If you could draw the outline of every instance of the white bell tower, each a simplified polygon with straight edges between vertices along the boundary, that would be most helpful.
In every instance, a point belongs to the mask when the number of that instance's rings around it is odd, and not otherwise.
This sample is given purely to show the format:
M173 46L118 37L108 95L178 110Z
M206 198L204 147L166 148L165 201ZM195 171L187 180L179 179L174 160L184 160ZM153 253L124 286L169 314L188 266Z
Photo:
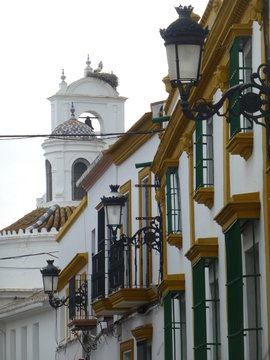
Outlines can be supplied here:
M51 131L52 137L44 141L42 145L44 151L46 170L46 193L42 200L40 200L38 206L50 206L56 203L61 206L75 205L80 201L84 194L83 189L76 188L76 182L82 174L98 155L115 140L111 139L104 140L100 134L124 132L124 105L126 98L119 96L117 91L118 79L113 73L108 73L102 72L103 66L102 62L99 63L97 69L93 70L90 65L89 55L86 62L87 66L84 71L84 77L68 85L65 80L66 78L63 70L58 92L49 98L51 105Z

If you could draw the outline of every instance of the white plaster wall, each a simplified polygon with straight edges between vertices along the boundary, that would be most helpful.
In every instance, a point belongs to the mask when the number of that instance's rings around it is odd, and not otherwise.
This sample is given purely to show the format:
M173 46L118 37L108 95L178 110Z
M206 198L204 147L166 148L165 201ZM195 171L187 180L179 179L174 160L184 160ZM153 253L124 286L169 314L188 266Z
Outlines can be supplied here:
M0 281L0 288L11 289L28 289L43 288L42 279L40 272L40 269L46 265L46 259L55 259L55 263L58 263L59 250L58 245L55 240L56 231L52 230L49 234L46 230L40 233L35 230L31 233L24 233L20 230L19 234L0 235L0 252L1 256L0 263L1 272ZM23 255L33 255L35 256L19 257ZM55 257L48 255L52 252ZM11 259L4 260L4 258L9 258Z
M1 348L0 353L2 357L1 360L11 360L10 341L10 333L15 330L16 336L16 359L21 359L21 348L22 344L21 337L22 326L26 328L27 344L23 344L27 346L27 360L36 360L38 359L33 357L33 346L37 346L37 342L33 343L33 339L38 338L39 356L39 360L55 360L55 351L56 345L54 336L55 332L55 311L47 308L43 310L42 306L39 311L34 313L25 314L22 312L22 316L18 315L12 318L0 319L0 327L5 334L6 344L5 351L6 349L6 354L1 353ZM38 335L36 329L35 324L38 324Z

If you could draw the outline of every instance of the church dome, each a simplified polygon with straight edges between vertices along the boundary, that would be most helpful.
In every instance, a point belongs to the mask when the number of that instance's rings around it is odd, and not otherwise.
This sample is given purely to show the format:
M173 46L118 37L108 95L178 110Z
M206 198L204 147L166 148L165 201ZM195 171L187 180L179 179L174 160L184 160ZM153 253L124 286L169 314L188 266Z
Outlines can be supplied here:
M94 133L91 127L90 126L83 123L74 118L71 118L71 119L59 125L53 130L52 135L57 136L69 136L69 137L73 135L77 137L82 137L82 139L86 139L87 140L91 139ZM88 136L90 135L91 137Z

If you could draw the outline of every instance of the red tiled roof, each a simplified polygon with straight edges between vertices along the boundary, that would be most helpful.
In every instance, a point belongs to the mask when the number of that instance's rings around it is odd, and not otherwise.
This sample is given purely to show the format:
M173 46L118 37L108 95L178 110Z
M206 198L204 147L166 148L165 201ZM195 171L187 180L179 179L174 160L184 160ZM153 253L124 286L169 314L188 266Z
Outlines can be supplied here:
M40 232L42 228L46 228L48 232L53 228L59 231L62 226L63 226L74 211L76 207L74 206L67 206L65 207L57 207L54 212L45 219L43 218L42 223L37 226L38 231ZM9 231L18 233L21 228L25 232L26 229L34 224L39 221L42 216L50 209L48 208L37 208L12 224L5 228L0 231L1 234L5 234L5 232Z

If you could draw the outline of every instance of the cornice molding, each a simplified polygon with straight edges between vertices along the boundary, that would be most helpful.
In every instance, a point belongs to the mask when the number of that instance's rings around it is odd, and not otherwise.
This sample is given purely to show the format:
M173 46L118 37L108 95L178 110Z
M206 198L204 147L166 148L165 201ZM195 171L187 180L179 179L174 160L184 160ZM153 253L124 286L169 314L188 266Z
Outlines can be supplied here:
M70 262L61 272L59 276L58 285L58 291L61 291L66 285L71 278L77 274L88 262L88 253L86 252L84 253L77 253L73 259Z
M167 242L170 246L174 246L180 250L182 249L182 244L183 240L182 233L178 233L172 234L174 233L167 235Z
M218 239L217 237L214 237L210 238L198 238L185 255L191 262L192 266L196 263L202 258L218 258Z
M75 222L82 212L86 207L88 202L87 199L87 195L85 195L79 205L72 214L64 225L60 230L56 236L55 239L57 242L60 242L63 237L68 231L73 224Z
M251 7L250 12L250 17L253 21L257 21L258 22L260 26L262 26L263 18L263 9L264 5L263 4L263 0L251 0L250 7Z
M214 197L214 187L201 187L197 189L193 197L194 200L199 204L203 204L210 209L213 207Z
M185 291L185 274L168 274L166 278L162 280L158 287L159 292L161 292L163 298L164 297L165 297L168 292L171 291Z
M139 341L150 340L152 339L153 333L153 328L152 324L146 324L141 326L134 328L136 329L131 330L132 334L135 338L137 342Z
M222 228L223 233L238 219L260 219L260 201L258 192L249 193L239 194L233 195L226 205L223 208L215 217L214 219Z
M230 140L226 147L231 154L234 155L239 155L245 159L247 161L252 154L253 150L253 140L254 136L253 131L252 131L244 133L240 132L234 135Z
M229 64L225 65L219 65L218 64L217 69L214 73L215 85L216 88L220 88L223 93L228 89L229 85Z

